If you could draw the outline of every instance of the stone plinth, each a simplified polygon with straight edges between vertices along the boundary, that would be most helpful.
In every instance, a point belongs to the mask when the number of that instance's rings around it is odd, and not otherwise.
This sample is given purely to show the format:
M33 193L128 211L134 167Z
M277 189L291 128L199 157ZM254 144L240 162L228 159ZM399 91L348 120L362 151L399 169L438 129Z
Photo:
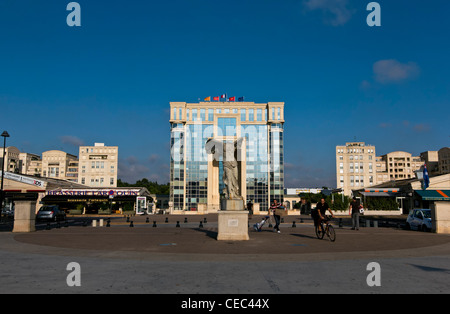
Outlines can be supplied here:
M244 201L241 199L222 199L221 202L221 210L234 211L241 211L245 210Z
M16 199L15 204L14 225L13 232L34 232L35 230L36 205L36 201L24 200L25 201L17 200Z
M218 212L218 233L217 240L237 240L235 241L249 240L248 229L248 211L242 210L222 210Z
M436 201L431 205L432 226L433 232L443 234L450 234L450 202L446 201Z

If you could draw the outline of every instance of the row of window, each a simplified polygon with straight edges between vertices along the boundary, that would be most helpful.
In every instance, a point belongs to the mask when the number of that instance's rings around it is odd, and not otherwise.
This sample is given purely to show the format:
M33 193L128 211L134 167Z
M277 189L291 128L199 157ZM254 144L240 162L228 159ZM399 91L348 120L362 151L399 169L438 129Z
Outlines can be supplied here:
M217 114L226 113L224 114L230 113L239 114L240 112L241 121L248 121L252 122L257 121L268 121L268 115L267 109L244 109L246 108L239 109L235 108L229 109L230 108L224 109L219 108L213 109L197 109L186 109L186 121L214 121L214 112ZM173 120L183 120L183 113L182 108L173 108ZM272 117L277 120L281 120L281 107L276 108L274 106L272 109Z

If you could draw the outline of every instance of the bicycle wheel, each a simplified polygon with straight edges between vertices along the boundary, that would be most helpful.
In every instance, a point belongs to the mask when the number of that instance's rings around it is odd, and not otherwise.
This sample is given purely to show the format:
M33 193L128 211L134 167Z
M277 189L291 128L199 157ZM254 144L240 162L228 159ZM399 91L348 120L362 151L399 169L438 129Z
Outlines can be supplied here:
M315 232L318 239L323 239L324 235L323 229L323 226L324 225L319 225L315 227ZM320 226L322 227L322 229L319 228L319 227Z
M336 240L336 236L335 231L332 225L328 225L327 231L327 235L331 241L332 242L334 242Z

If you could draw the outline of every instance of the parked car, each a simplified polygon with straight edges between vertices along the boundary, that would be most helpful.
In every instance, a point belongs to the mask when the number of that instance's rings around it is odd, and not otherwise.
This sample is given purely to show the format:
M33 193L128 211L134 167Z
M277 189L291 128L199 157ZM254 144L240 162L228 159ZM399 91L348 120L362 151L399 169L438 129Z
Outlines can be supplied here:
M58 205L45 205L41 207L36 216L36 220L48 220L57 221L64 220L66 219L66 215L64 211L60 210Z
M423 231L431 231L432 227L431 218L431 210L429 209L415 209L411 210L407 218L406 223L406 227L407 229Z

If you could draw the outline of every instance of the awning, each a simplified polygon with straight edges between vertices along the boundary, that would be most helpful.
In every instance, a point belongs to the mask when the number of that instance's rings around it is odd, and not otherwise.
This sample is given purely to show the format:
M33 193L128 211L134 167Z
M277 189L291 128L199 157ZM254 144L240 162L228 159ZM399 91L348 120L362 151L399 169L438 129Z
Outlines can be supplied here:
M361 191L363 192L358 192L362 195L368 197L391 197L396 195L397 194L396 192L384 191L376 191L378 192L372 191Z
M415 190L415 192L421 196L422 200L427 200L450 201L450 190Z

